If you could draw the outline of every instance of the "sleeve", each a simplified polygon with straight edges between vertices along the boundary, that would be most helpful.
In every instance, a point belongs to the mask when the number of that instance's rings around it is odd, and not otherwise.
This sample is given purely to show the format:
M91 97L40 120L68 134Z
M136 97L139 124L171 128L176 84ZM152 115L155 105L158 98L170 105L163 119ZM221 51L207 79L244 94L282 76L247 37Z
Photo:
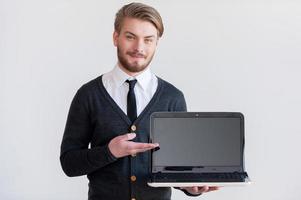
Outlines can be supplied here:
M68 115L64 133L61 145L61 149L60 160L62 168L66 175L71 177L85 175L105 166L113 162L117 159L111 153L107 145L97 147L89 149L88 147L90 142L92 133L93 127L91 123L89 112L88 99L86 94L79 89L73 99L70 107Z
M203 193L197 194L192 194L183 189L180 189L180 187L173 187L176 189L183 191L187 196L196 197L201 195Z
M177 99L176 97L176 101L174 107L174 111L181 111L186 112L187 110L186 102L185 99L184 95L181 91L179 95Z

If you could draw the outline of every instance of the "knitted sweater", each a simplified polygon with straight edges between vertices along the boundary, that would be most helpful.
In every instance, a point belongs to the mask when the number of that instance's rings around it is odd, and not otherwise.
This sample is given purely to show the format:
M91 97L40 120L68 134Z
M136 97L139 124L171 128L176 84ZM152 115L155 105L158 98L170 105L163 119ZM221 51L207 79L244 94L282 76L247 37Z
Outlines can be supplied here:
M159 78L157 90L149 103L133 123L114 101L103 86L102 80L102 76L99 77L83 85L77 92L71 104L62 141L60 159L63 170L69 176L76 176L87 175L89 182L88 200L128 200L133 198L146 200L150 199L163 200L169 200L171 196L171 188L152 188L147 185L150 164L149 161L150 151L137 154L135 157L129 156L116 159L110 152L108 148L108 144L114 137L131 132L131 125L136 125L136 138L132 141L139 142L149 142L150 116L153 112L162 111L186 111L186 103L182 92L169 83Z

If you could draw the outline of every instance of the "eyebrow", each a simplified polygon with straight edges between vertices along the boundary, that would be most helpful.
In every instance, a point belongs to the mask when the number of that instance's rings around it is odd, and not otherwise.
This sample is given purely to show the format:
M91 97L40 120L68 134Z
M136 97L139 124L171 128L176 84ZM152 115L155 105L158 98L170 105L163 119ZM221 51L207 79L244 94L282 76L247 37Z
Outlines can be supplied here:
M126 30L125 34L129 34L134 36L137 37L134 33L127 31ZM150 36L146 36L143 38L155 38L155 35L148 35Z

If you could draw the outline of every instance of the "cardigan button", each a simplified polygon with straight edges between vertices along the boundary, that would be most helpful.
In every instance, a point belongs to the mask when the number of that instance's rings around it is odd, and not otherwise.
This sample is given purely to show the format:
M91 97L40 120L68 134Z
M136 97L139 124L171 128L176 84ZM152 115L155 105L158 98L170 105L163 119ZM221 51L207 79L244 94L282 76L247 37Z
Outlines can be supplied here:
M131 178L132 183L133 182L136 181L136 176L132 175Z
M131 126L131 131L136 131L137 129L138 128L134 125Z

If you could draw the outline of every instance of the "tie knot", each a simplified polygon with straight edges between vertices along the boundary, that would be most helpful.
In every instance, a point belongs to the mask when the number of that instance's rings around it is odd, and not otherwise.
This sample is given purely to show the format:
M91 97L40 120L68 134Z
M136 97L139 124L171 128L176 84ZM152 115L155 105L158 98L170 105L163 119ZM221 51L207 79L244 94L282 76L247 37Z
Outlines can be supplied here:
M127 83L129 83L129 89L132 90L134 88L136 83L137 83L137 80L133 80L129 81L131 80L126 80Z

